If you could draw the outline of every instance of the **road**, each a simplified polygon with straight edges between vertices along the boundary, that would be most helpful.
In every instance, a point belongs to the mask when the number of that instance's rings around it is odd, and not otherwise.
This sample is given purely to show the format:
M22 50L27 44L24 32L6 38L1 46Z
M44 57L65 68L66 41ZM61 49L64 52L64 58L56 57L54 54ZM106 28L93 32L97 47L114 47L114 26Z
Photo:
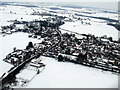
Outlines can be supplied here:
M5 84L9 82L8 81L12 80L16 75L17 74L21 71L19 70L22 70L26 64L30 63L31 60L37 57L37 55L35 55L31 57L23 62L17 66L13 68L9 71L7 72L9 73L5 74L1 79L0 77L0 83L2 86L3 89L5 85ZM48 51L57 45L59 45L61 42L61 32L60 31L56 29L55 31L58 33L58 43L55 44L51 46L46 50L40 53L43 53L41 55L46 52Z

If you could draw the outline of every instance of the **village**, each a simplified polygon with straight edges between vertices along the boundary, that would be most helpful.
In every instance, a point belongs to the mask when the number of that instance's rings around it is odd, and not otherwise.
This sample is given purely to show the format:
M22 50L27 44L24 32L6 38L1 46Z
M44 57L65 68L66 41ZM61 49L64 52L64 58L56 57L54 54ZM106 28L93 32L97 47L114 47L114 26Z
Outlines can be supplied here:
M82 38L80 38L76 37L76 34L72 33L71 34L65 33L62 34L60 30L59 29L59 25L61 25L65 23L59 20L61 19L56 19L56 23L51 23L48 21L38 21L26 22L14 21L14 24L9 26L2 27L2 33L12 32L10 33L18 32L23 32L32 34L27 37L31 38L42 39L44 40L40 43L35 43L34 46L32 42L31 41L28 45L25 50L16 50L14 47L14 51L12 53L8 54L4 60L5 61L14 65L14 66L18 65L25 60L29 58L33 55L38 55L38 58L41 54L42 55L49 57L52 57L58 59L58 61L65 61L77 63L84 65L86 65L92 67L99 68L104 70L109 71L120 73L120 44L118 43L110 42L113 40L107 38L106 36L102 37L96 37L93 35L91 35L81 34ZM23 25L23 28L18 28L15 26L21 25L19 24Z
M14 66L14 67L9 70L8 72L9 72L13 71L15 75L11 74L7 76L14 78L12 81L7 81L7 83L12 83L14 82L16 78L14 76L19 73L20 70L25 68L23 67L25 67L29 66L37 68L37 73L39 74L40 73L39 69L45 67L47 67L46 66L39 57L44 56L53 58L59 62L70 62L76 64L81 65L92 68L96 68L101 70L103 71L107 71L118 74L120 73L120 45L119 41L115 41L111 38L113 37L108 37L105 35L100 37L90 34L79 34L75 32L74 31L69 33L69 30L66 30L59 27L65 23L65 21L74 22L74 20L69 19L63 16L52 15L47 13L39 14L41 13L35 12L31 15L53 16L44 20L40 20L26 21L12 20L8 22L12 22L14 23L6 26L2 26L0 34L4 37L8 35L10 35L14 33L20 33L18 32L29 33L28 38L32 38L37 39L41 42L37 43L29 42L25 49L19 49L15 47L14 46L13 51L8 54L3 60L4 61ZM74 19L76 19L81 20L81 24L86 25L91 25L91 22L85 22L84 19L74 17ZM6 84L6 73L4 73L0 79ZM67 32L63 33L62 30ZM88 20L89 21L91 19L87 18ZM19 71L15 71L18 70L19 70Z

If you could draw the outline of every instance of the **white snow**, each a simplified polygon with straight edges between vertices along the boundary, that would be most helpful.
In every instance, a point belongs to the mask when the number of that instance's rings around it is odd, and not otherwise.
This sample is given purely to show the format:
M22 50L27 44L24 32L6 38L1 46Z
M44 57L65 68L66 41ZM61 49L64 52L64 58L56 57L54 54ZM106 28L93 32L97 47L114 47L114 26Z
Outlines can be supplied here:
M30 15L32 14L34 9L33 8L29 8L20 6L6 6L4 7L0 7L0 27L3 26L12 24L12 22L8 22L8 21L13 20L28 21L31 21L37 19L42 19L42 17L40 16Z
M110 72L104 72L100 70L94 68L90 68L85 66L75 64L66 62L57 62L55 59L41 56L42 60L42 62L47 65L46 66L44 71L33 78L33 80L25 87L28 88L118 88L118 75L113 74ZM15 34L8 35L4 37L3 38L1 34L0 37L0 76L4 73L8 71L12 66L12 65L2 61L5 56L11 52L12 52L14 47L15 47L18 49L25 49L25 47L29 44L27 43L31 41L34 43L40 43L41 41L36 39L30 38L28 38L28 34L26 33L13 33ZM107 35L108 37L112 36L116 41L118 38L118 32L114 27L106 25L106 23L102 20L94 19L90 19L93 21L90 21L91 25L82 25L80 21L72 22L66 22L63 26L62 24L61 28L80 33L81 34L93 34L96 36L100 36ZM40 11L41 13L41 9L37 8L30 8L18 6L6 6L4 7L0 6L0 27L2 26L11 24L13 22L6 22L10 20L16 20L14 19L21 20L27 20L29 21L42 18L41 16L33 15L29 15L35 10ZM31 78L36 72L33 72L25 69L25 71L21 72L18 76L19 78L28 79L30 80ZM70 17L68 16L75 14L75 9L69 8L67 10L61 13L58 13L58 15ZM114 18L118 18L114 15L114 16L107 14L104 15L107 17ZM92 14L96 16L98 14ZM87 9L83 9L81 10L85 10ZM44 8L43 11L45 10Z
M1 76L1 75L9 70L9 69L13 66L9 64L3 61L2 61L6 56L7 55L12 52L14 47L16 47L18 49L25 49L29 42L32 41L34 45L34 43L39 43L43 40L41 38L41 40L30 38L28 38L28 34L26 33L21 33L23 32L19 33L15 33L10 35L8 35L4 37L3 38L1 34L0 37L0 44L1 42L0 47L0 78Z
M107 35L108 37L112 37L114 41L115 40L118 40L118 31L115 27L107 25L105 24L107 23L92 22L91 20L91 25L89 25L81 24L81 21L78 21L74 22L65 22L65 24L60 27L63 29L64 29L76 32L82 34L91 34L97 36L102 36Z
M112 18L110 19L118 20L118 14L114 14L106 13L99 13L99 12L95 14L92 14L92 16L103 17L103 16L107 18Z
M9 69L13 67L14 66L1 60L0 61L0 77L9 70L11 70Z
M13 51L13 48L16 47L18 49L25 49L29 42L32 41L34 43L39 43L43 40L41 38L41 40L30 38L28 38L28 35L30 34L19 32L21 33L14 33L10 35L5 35L7 36L3 37L0 35L1 46L0 49L1 49L0 52L2 53L2 57L0 57L0 59L2 59L8 54Z
M70 63L66 62L57 62L55 59L47 57L41 56L42 60L42 62L46 64L45 70L41 73L36 76L26 87L27 88L117 88L118 86L118 76L113 74L109 72L102 72L102 71L97 69L91 68L84 66Z
M35 74L36 76L36 71L34 70L25 69L19 73L16 77L18 78L22 78L26 80L30 81L30 78L31 80L34 76ZM30 73L29 75L27 74Z

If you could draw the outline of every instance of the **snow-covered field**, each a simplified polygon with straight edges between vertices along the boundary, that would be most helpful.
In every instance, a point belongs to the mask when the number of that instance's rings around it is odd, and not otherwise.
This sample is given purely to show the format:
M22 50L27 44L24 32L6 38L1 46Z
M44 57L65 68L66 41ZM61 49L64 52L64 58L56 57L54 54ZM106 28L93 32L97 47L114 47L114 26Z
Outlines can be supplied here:
M36 76L26 87L27 88L117 88L118 86L118 76L113 74L109 72L103 72L100 70L92 68L87 67L80 65L64 62L57 62L55 59L42 56L41 55L42 61L45 65L46 64L45 70L41 73Z
M118 86L118 75L116 75L110 72L104 72L100 70L93 68L91 68L80 65L64 62L57 62L55 59L42 56L42 62L46 64L45 70L41 73L35 76L35 78L30 82L28 84L25 88L117 88ZM27 47L28 42L32 41L34 43L38 43L41 41L36 39L30 38L28 38L28 34L26 33L13 33L15 34L8 35L4 37L3 38L1 34L0 37L0 76L5 72L6 72L13 66L3 61L2 61L8 53L12 52L14 47L15 47L18 49L25 49L26 45ZM61 26L61 28L76 32L80 33L81 34L93 34L96 36L100 36L107 35L108 37L112 36L114 40L117 40L118 38L118 32L114 27L106 25L106 22L103 21L105 20L91 19L91 21L89 21L91 25L89 25L81 24L81 21L69 22L65 22L65 24ZM26 20L28 21L36 19L43 19L43 17L34 15L29 15L35 10L42 12L40 8L31 8L19 6L0 6L0 26L8 25L12 23L10 22L6 22L10 20L16 20L14 19L21 20ZM64 11L63 16L68 16ZM21 77L24 76L25 73L22 74L24 75L20 75ZM73 10L73 16L75 12ZM116 18L116 16L113 16L113 18ZM33 76L35 73L36 72L33 72ZM110 17L111 15L107 16ZM29 72L28 75L30 75Z
M3 61L2 61L6 56L8 54L12 52L14 47L16 47L18 49L25 49L29 42L32 41L34 43L40 43L42 39L40 40L35 39L31 38L28 38L28 34L26 33L21 33L23 32L19 33L15 33L11 35L8 35L4 37L3 38L1 34L0 37L0 44L1 42L0 47L0 78L3 74L3 73L7 72L12 66L13 68L13 66Z
M42 39L41 40L30 38L28 38L28 34L27 33L23 33L21 32L19 33L15 33L11 35L6 35L8 36L2 37L0 34L0 40L2 44L1 43L0 53L2 53L2 57L0 57L0 59L2 59L8 54L13 51L13 48L16 47L18 49L25 49L29 42L32 41L34 43L40 43Z
M9 70L11 70L9 69L13 67L13 65L11 65L3 61L2 60L1 58L0 63L0 77L2 77L2 75L8 71ZM0 52L0 54L1 54L1 53Z
M3 26L12 24L12 22L7 22L11 20L27 21L31 21L37 19L41 19L39 20L44 19L40 16L31 15L34 11L34 10L38 9L37 10L41 12L41 9L37 8L32 9L34 8L30 8L19 6L11 6L7 5L9 6L0 6L0 27Z
M43 57L43 56L39 58L41 58L43 63L46 65L45 70L41 73L35 76L33 80L32 81L28 83L28 85L22 88L117 88L118 86L118 75L113 74L110 72L103 72L100 70L83 66L75 64L64 62L58 62L54 59L53 58ZM0 40L1 41L2 39L2 55L1 60L7 54L13 50L13 47L18 47L16 48L24 49L26 45L27 45L29 41L33 41L33 43L35 43L39 42L39 40L33 39L28 38L27 35L29 34L21 33L14 33L16 34L9 35L5 37L1 37ZM28 74L30 78L34 76L35 74L36 72L33 71L32 73ZM11 68L9 66L3 67L5 65L2 65L2 71L3 69L7 69ZM20 76L27 79L27 75L25 78L24 75L27 73L22 73L24 74ZM0 63L3 64L3 62ZM4 50L4 54L3 52ZM31 72L30 70L29 72ZM32 74L33 76L31 76ZM8 67L10 68L7 68Z
M106 25L106 23L101 23L101 21L104 22L102 20L92 19L91 19L90 23L92 24L90 25L81 24L81 21L71 22L66 22L63 26L62 24L61 28L64 29L76 32L82 34L91 34L96 36L100 36L98 37L102 36L107 35L107 37L112 37L114 41L115 40L118 40L118 31L115 27Z
M117 88L118 86L118 75L113 74L109 72L103 72L100 70L83 66L75 64L64 62L58 62L54 59L53 58L43 57L44 56L40 57L42 60L42 61L46 66L44 71L36 76L35 77L31 82L29 82L27 86L23 87L24 88ZM2 61L3 56L4 56L10 52L11 52L14 46L18 47L16 48L24 49L26 45L27 45L29 41L33 41L33 43L39 42L39 40L27 38L27 34L23 33L16 33L5 37L1 37L0 40L1 41L2 39L2 57L0 57ZM9 65L5 67L3 67L3 62L1 62L2 66L2 70L5 69L10 69ZM31 75L32 75L37 72L33 72L33 74L32 73L28 74L29 76L28 77L32 77ZM24 74L20 76L24 78L25 78L23 75L27 73L22 73ZM3 52L4 50L4 54ZM9 68L7 68L8 66ZM30 70L29 72L31 72ZM27 75L26 77L27 79Z

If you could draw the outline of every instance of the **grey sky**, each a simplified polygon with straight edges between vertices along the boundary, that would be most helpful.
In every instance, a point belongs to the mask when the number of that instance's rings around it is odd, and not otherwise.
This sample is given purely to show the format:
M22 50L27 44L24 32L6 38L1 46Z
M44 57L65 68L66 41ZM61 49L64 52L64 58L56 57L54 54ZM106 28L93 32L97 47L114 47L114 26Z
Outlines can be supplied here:
M0 1L5 2L116 2L120 1L120 0L0 0Z

